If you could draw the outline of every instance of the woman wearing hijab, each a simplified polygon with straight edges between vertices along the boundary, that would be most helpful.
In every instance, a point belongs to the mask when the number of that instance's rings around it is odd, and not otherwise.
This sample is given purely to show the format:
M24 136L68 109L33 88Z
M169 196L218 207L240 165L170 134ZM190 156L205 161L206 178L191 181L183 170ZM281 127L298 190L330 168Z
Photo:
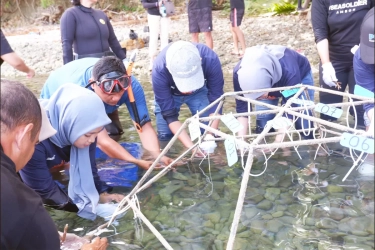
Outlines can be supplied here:
M313 85L313 79L310 64L307 58L299 53L284 46L274 45L264 46L266 45L258 45L246 49L243 59L235 66L233 74L234 91L242 91L293 86L297 84ZM286 98L282 96L281 92L276 91L274 92L263 92L244 94L246 98L260 101L268 104L277 106L279 101L279 97L282 97L282 103L286 103ZM257 115L257 133L261 132L268 121L272 120L276 114L265 114L263 115ZM236 109L237 113L249 112L247 102L236 100ZM239 135L247 135L247 117L239 117L239 121L245 125L243 130ZM298 128L308 128L309 125L307 121L302 125L299 118L296 123ZM255 105L255 111L268 110L268 108L259 105ZM314 100L314 91L308 89L309 99ZM281 141L283 137L282 133L281 135L276 137L276 141ZM303 136L307 139L312 138L312 133L309 133L308 136ZM287 117L290 119L293 117Z
M95 159L96 136L105 126L111 122L106 114L103 103L99 97L93 92L89 90L73 84L66 84L61 87L53 94L49 100L40 100L41 105L45 108L51 124L53 128L58 132L55 135L37 144L32 158L20 172L21 178L25 184L36 191L41 197L44 203L56 209L73 212L77 212L79 216L88 219L94 220L97 215L101 215L102 208L109 209L114 212L116 204L110 204L114 207L108 207L109 204L97 204L109 202L113 200L118 202L122 199L122 195L110 194L106 193L111 191L111 187L107 186L104 182L100 181L97 171ZM51 172L57 168L67 166L69 162L69 183L67 192L54 181Z

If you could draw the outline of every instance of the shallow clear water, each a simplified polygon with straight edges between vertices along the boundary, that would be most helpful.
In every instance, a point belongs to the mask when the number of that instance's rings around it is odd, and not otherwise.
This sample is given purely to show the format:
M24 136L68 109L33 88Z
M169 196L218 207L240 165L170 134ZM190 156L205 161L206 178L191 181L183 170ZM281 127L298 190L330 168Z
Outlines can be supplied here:
M233 249L374 249L374 177L361 177L355 169L346 181L341 181L352 165L352 160L339 154L334 154L329 157L318 157L313 161L315 151L306 146L298 149L302 159L294 152L286 158L281 152L274 155L267 163L267 169L263 175L256 177L251 176L248 184L244 205ZM218 143L218 147L209 160L198 160L178 167L176 171L171 171L151 186L138 194L141 211L171 245L175 249L225 249L238 197L243 171L240 163L228 168L223 143ZM110 244L109 249L163 249L161 243L150 231L146 225L135 219L132 211L128 211L125 216L118 220L119 225L107 228L113 231L100 234L108 237ZM93 230L104 222L101 218L93 221L84 220L74 214L48 209L61 231L65 224L69 224L69 231L81 235ZM121 140L139 142L136 132L131 125L126 108L120 107L120 114L125 133ZM41 77L30 80L19 79L38 94L45 78ZM260 174L265 168L263 156L259 153L252 167L252 174ZM149 103L150 113L152 113L152 91L147 76L142 81ZM177 157L183 150L182 145L178 143L170 152L170 156ZM228 102L225 111L234 111L234 102ZM342 151L340 144L331 144L330 147L338 152ZM232 91L229 75L225 87L227 91ZM181 118L189 117L188 109L182 109ZM117 192L128 193L130 188L116 188ZM136 170L136 177L140 178L144 172ZM111 159L104 164L115 164Z

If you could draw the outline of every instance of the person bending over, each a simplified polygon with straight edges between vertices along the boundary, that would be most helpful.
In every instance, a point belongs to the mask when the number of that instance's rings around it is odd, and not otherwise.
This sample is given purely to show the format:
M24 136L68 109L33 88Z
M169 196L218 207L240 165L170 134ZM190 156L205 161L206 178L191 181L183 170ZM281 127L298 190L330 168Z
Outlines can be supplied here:
M358 49L355 53L353 60L354 70L354 75L356 80L356 84L374 93L375 78L374 55L375 57L374 44L374 6L366 15L361 26L361 30L360 45ZM366 123L366 130L370 136L374 137L374 104L364 104L363 107L365 112L364 115L364 119Z
M112 123L106 126L104 130L99 133L98 138L98 145L102 151L112 158L128 161L137 165L144 169L148 169L152 163L151 161L139 160L135 158L111 137L119 137L123 132L118 115L111 116L122 104L126 105L134 124L135 118L131 105L127 89L131 83L140 119L140 124L143 132L137 131L143 146L147 150L156 158L160 153L159 143L154 129L153 129L148 111L144 92L142 86L134 76L128 76L124 65L121 60L112 56L100 58L85 58L73 61L52 72L46 81L42 89L40 97L47 100L56 90L60 86L67 83L74 83L83 87L86 87L97 94L104 103L105 109L107 113L112 120ZM166 165L172 162L171 158L165 156L160 160Z
M242 91L293 86L300 83L313 86L313 79L309 61L306 57L293 50L289 49L284 46L276 45L258 45L246 49L243 59L235 66L233 73L233 83L235 91ZM268 104L277 106L281 96L283 104L288 100L278 91L272 92L261 92L246 94L243 95L247 98L260 101ZM261 132L267 123L275 117L275 114L267 114L263 115L257 115L257 122L258 132ZM236 109L237 113L249 112L247 102L236 100ZM239 135L247 135L248 117L239 117L238 119L244 126L243 130L239 132ZM309 124L308 120L303 120L300 118L296 121L297 129L312 127L312 123ZM281 133L276 136L275 142L281 142L286 134ZM265 110L269 110L269 108L259 105L255 105L255 111ZM309 132L303 136L307 139L313 138L313 133ZM309 98L313 100L314 90L308 90ZM289 128L285 127L278 130L278 132L284 132ZM303 99L307 99L306 95L302 93ZM292 104L292 107L300 106L297 104ZM287 115L288 119L292 119L292 116Z
M193 115L205 108L217 99L223 94L224 79L220 61L216 53L206 45L183 41L177 41L166 47L158 56L155 60L154 67L152 71L152 83L155 96L155 113L159 140L166 141L172 138L182 125L178 118L181 105L186 104ZM193 144L185 130L180 134L179 139L186 147L190 148ZM218 105L215 105L204 114L203 117L214 113ZM217 128L219 121L217 120L212 123L213 128Z
M21 181L16 173L22 169L32 156L34 152L36 144L40 141L45 141L48 137L53 136L56 132L51 126L45 110L40 105L33 93L22 84L18 82L1 79L0 88L1 98L1 145L0 149L1 157L1 200L1 249L60 249L60 237L54 222L45 209L39 195ZM108 245L106 238L99 239L98 237L91 243L82 245L85 240L73 234L67 234L67 241L74 242L76 250L80 245L82 250L104 250ZM66 245L69 242L62 242Z
M42 198L45 204L49 205L55 208L72 212L77 212L79 216L89 219L95 219L97 210L104 206L97 205L98 201L102 203L113 201L119 202L124 196L116 194L107 194L113 189L99 179L95 158L96 140L97 135L103 130L105 125L110 123L101 100L96 94L89 90L73 84L67 84L62 86L53 94L49 100L41 100L41 104L47 110L50 121L57 134L48 139L42 141L36 146L34 154L30 160L20 172L23 182L36 191ZM69 171L69 181L68 192L64 190L54 181L50 171L54 168L65 166ZM116 205L114 203L112 209L115 209Z

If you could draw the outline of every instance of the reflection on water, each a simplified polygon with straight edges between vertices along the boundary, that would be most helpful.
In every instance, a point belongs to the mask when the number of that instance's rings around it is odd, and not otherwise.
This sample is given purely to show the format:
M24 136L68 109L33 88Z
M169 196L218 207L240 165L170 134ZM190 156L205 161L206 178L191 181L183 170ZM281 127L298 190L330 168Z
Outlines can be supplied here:
M374 249L374 177L362 177L354 170L346 181L341 181L352 165L351 159L338 154L327 157L319 157L313 161L315 151L309 151L308 147L299 147L302 160L294 153L286 158L277 153L269 160L265 173L258 177L250 177L242 213L233 249ZM243 170L239 162L230 169L227 165L223 143L219 142L215 154L210 156L210 160L194 161L166 174L150 187L138 194L141 211L171 245L175 249L225 249L227 242L241 183ZM107 236L110 243L109 249L163 249L162 244L139 219L134 219L133 211L128 211L124 217L118 220L119 224L110 228L100 236ZM74 214L48 209L51 215L61 231L65 224L69 224L69 231L83 236L105 222L100 218L92 222L78 217ZM120 109L122 123L125 128L124 141L139 141L136 131L131 125L126 108ZM263 172L265 165L261 154L252 165L252 175ZM144 88L149 101L150 114L153 96L150 84L145 83ZM39 94L39 81L44 79L36 79L25 83ZM173 147L172 156L177 157L182 151L182 146ZM182 117L189 117L188 109L182 109ZM144 172L138 170L137 175L139 179ZM227 91L231 90L230 84L226 84ZM129 189L117 189L125 193ZM335 143L332 148L340 148ZM107 164L115 164L109 160Z
M345 182L341 181L351 166L351 162L338 155L318 158L313 165L311 160L314 152L300 149L302 160L294 153L287 159L278 154L269 160L266 172L258 177L251 177L249 183L235 242L234 249L374 249L374 177L367 178L359 176L355 170ZM180 167L175 171L170 172L138 195L142 212L158 230L174 249L224 249L229 235L229 231L233 218L243 171L239 163L231 168L227 167L222 143L219 143L216 153L210 157L210 164L206 159L202 163L196 161ZM109 238L112 249L164 249L161 244L143 223L136 219L132 211L128 211L116 227L109 227L112 231L100 234ZM75 215L54 210L50 213L61 229L67 222L71 229L79 228L78 234L84 235L103 223L101 219L91 222L80 218ZM252 167L252 174L258 174L264 170L264 160L258 159Z

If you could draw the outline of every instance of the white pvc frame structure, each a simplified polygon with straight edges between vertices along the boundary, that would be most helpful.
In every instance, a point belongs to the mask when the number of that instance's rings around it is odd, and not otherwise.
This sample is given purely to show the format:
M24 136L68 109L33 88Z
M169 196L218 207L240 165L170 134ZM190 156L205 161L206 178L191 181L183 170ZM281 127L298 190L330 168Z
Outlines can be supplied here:
M220 137L210 140L221 141L227 139L234 138L237 145L240 145L248 151L245 167L234 216L226 249L231 250L233 247L238 226L243 206L246 190L248 183L254 155L254 150L266 148L273 149L291 147L297 147L303 145L311 145L318 144L327 149L326 143L339 142L342 138L341 134L344 132L350 132L354 134L361 134L363 131L320 119L315 116L314 108L317 104L299 107L291 107L293 100L298 99L303 92L308 96L307 91L308 89L330 93L349 98L348 102L329 104L330 107L348 108L369 103L374 103L374 99L355 95L344 92L336 91L305 85L298 85L299 90L290 98L283 107L266 104L258 101L245 98L241 95L248 93L281 91L296 88L296 86L265 89L237 92L227 92L218 99L192 117L187 119L158 157L132 190L119 204L110 221L100 226L90 234L97 232L111 224L117 216L131 208L134 212L134 216L142 220L156 236L166 249L173 249L170 245L146 217L143 215L137 202L136 194L144 190L174 167L172 166L191 152L195 154L196 150L208 131ZM275 119L282 117L285 113L314 122L314 128L303 129L306 131L312 131L316 134L325 135L311 140L303 140L275 143L259 144L267 136L271 136L278 133L268 133L272 126L266 126L263 131L259 134L244 136L248 138L254 139L249 143L241 138L226 134L216 129L209 127L213 120L220 119L219 110L222 108L225 100L230 97L247 102L249 108L251 104L261 105L270 108L270 110L256 111L244 113L234 114L234 117L243 116L251 117L260 114L265 114L276 113ZM195 123L207 131L191 148L188 149L169 165L163 169L151 179L146 182L146 180L162 157L166 154L173 145L182 131L188 128L189 123ZM202 118L198 116L218 104L214 117L213 116ZM343 181L360 162L363 154L363 151L360 156L354 162L352 167L344 178ZM312 113L312 116L306 115L299 112L309 109ZM248 131L251 131L251 119L248 119ZM337 130L326 129L322 126L326 126ZM209 121L208 125L201 123Z

